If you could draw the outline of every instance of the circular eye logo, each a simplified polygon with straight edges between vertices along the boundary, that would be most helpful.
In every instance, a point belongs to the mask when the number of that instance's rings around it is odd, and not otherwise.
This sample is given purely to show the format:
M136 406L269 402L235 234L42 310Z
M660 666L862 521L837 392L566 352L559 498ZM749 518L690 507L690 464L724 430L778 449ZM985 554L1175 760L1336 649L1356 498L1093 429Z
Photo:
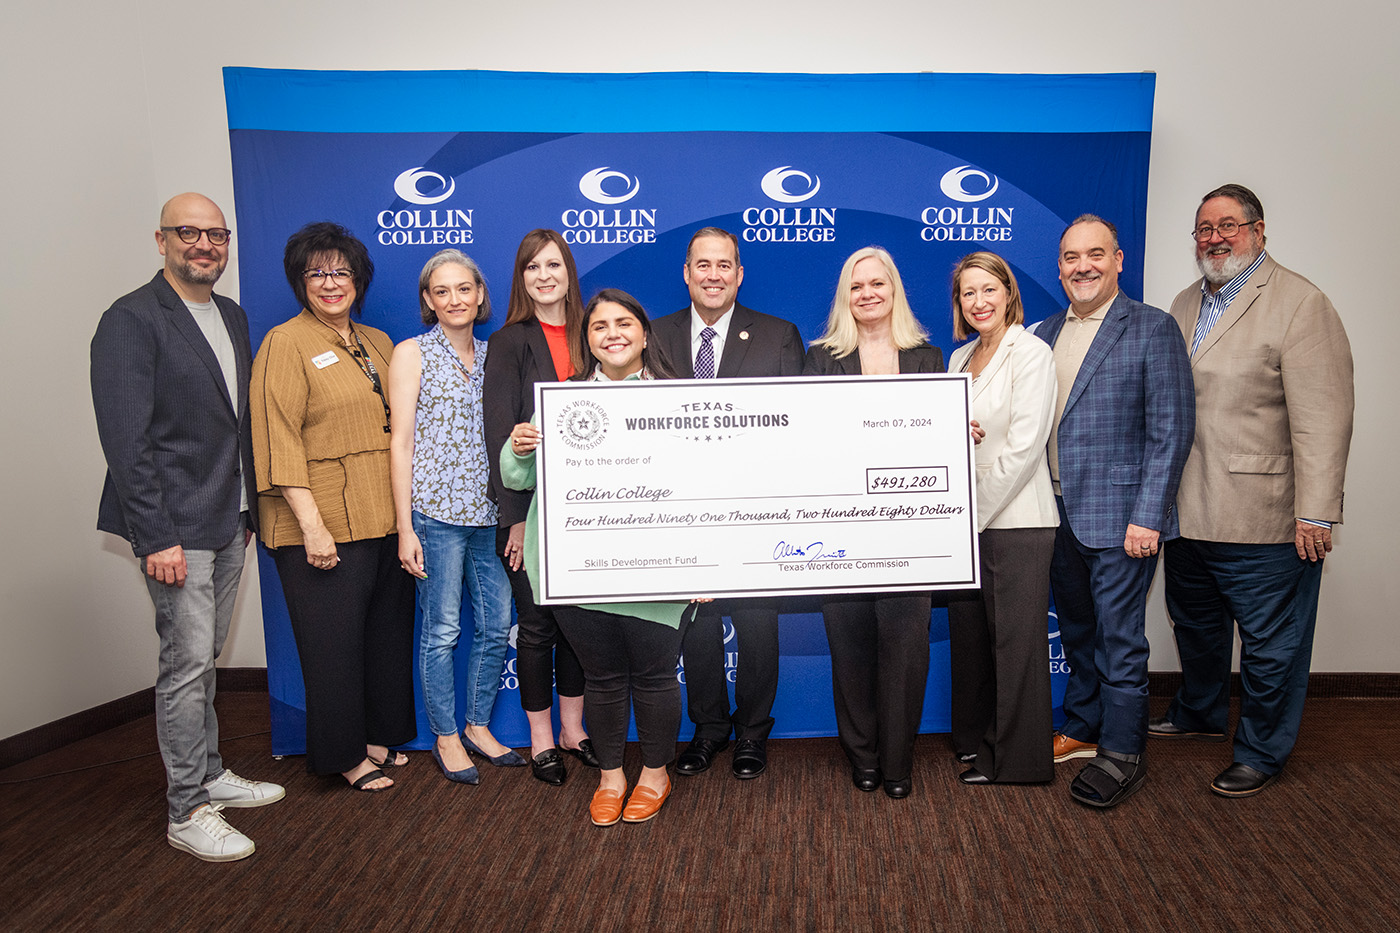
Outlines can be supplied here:
M594 401L584 399L569 403L557 416L556 426L564 443L575 450L587 450L595 448L605 440L609 427L609 418L605 409Z
M820 178L789 166L783 166L774 169L765 174L761 181L761 188L765 195L773 200L784 203L797 203L805 201L816 195L820 189ZM789 185L792 180L800 180L801 185ZM802 190L790 190L790 188L799 188Z
M969 165L964 165L945 172L940 181L940 188L943 194L953 200L966 203L978 202L986 199L996 192L999 185L999 179ZM968 179L980 179L980 183L968 184Z
M579 190L587 198L595 203L606 204L618 204L628 201L639 192L640 184L638 179L606 166L594 169L582 176L579 182ZM605 190L605 186L612 189L613 194ZM616 180L621 180L621 192Z
M449 179L436 172L426 170L421 166L404 171L395 179L393 187L397 196L408 202L421 205L430 205L444 201L452 195L455 189L455 180ZM435 180L441 193L425 194L421 188L421 182L425 179Z

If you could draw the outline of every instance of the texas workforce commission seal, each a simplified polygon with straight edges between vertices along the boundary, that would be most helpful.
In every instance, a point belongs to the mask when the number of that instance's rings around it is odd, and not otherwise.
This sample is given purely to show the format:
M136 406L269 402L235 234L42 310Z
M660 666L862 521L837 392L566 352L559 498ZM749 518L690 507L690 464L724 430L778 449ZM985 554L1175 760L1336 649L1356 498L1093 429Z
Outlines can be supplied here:
M556 426L560 433L565 444L576 450L591 450L601 444L606 437L609 427L609 418L605 409L595 402L588 400L576 400L565 406L556 418Z

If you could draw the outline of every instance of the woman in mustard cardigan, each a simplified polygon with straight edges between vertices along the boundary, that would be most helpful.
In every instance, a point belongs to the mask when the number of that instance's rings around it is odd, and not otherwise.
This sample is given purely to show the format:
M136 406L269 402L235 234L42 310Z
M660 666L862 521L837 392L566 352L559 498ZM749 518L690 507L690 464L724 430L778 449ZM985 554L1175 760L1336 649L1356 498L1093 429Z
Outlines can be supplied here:
M358 791L382 791L394 784L380 769L407 764L407 756L388 750L416 737L411 677L414 612L414 579L400 567L389 467L389 409L385 394L392 344L384 332L351 322L361 308L373 276L373 264L364 245L340 225L311 223L288 239L284 255L284 270L302 311L268 333L254 361L250 401L261 537L272 552L287 604L305 683L308 770L318 774L340 774Z

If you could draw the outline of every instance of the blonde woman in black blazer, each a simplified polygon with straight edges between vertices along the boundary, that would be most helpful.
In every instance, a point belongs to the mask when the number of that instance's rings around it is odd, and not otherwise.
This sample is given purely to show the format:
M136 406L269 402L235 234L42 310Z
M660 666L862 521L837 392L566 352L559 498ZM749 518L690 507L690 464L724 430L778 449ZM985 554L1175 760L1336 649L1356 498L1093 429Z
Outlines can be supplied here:
M864 792L882 787L891 798L904 798L911 793L913 747L921 716L929 663L930 592L823 596L822 611L831 654L834 702L840 742L851 764L853 785ZM852 253L843 266L824 335L810 346L803 374L820 376L937 373L945 371L941 351L927 343L927 335L912 314L896 265L888 252L875 246Z

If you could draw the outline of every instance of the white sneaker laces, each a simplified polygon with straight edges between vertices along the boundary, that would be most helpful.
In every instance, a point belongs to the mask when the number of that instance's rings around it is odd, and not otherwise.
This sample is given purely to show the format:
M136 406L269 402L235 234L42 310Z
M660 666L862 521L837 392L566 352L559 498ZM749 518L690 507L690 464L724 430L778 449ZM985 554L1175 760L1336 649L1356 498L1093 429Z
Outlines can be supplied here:
M222 805L216 804L210 804L197 811L191 816L191 820L214 840L218 840L236 832L222 817L219 812L223 809Z
M210 783L215 784L222 783L235 786L250 791L255 791L259 783L237 775L230 770L226 769L222 775Z

